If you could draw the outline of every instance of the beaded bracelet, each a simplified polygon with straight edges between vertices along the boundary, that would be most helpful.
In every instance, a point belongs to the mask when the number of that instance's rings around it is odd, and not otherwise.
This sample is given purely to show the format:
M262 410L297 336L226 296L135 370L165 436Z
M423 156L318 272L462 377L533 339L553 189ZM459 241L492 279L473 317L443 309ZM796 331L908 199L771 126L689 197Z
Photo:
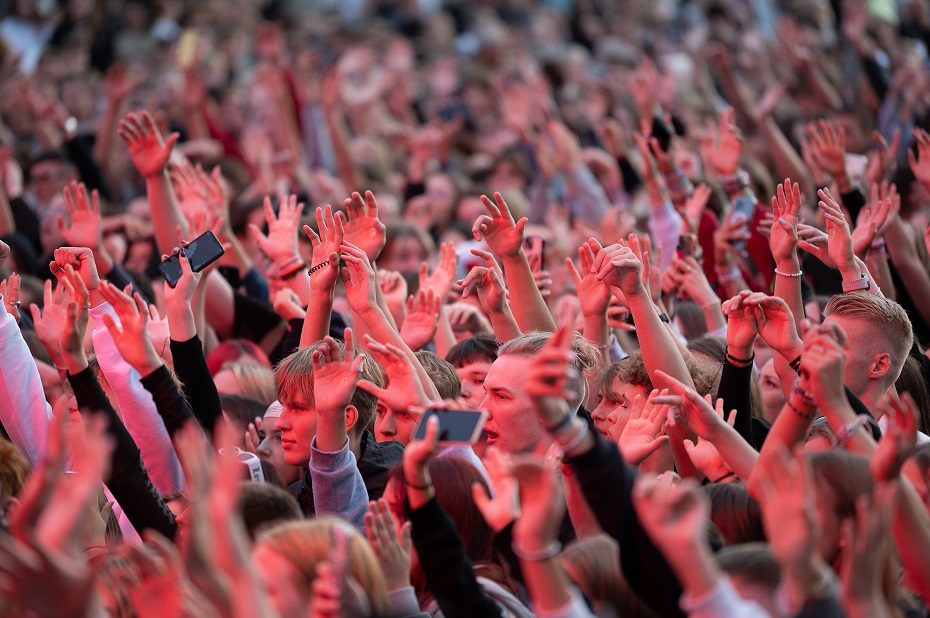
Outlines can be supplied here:
M558 556L563 546L557 541L553 541L543 548L537 549L532 549L524 547L515 540L511 546L514 553L518 558L531 562L539 562L552 559Z
M800 278L803 274L803 270L800 270L796 273L788 273L781 271L777 268L774 269L775 274L788 278Z

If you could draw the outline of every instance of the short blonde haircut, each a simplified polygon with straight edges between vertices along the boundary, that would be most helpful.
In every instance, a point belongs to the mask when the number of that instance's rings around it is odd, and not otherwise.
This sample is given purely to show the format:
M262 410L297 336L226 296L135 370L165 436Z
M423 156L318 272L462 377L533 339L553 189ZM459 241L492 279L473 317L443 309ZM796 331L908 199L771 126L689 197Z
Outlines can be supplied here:
M313 403L314 385L312 354L322 343L318 342L306 347L299 349L283 359L277 366L274 372L274 383L277 393L277 399L284 404L298 393L311 407ZM357 410L359 418L356 424L359 433L369 430L374 422L377 398L366 391L356 388L350 403ZM382 368L367 354L360 372L360 379L365 379L384 389L386 381ZM338 349L343 350L344 346L340 341Z
M889 353L891 361L891 370L889 374L893 383L898 378L914 342L913 328L906 312L901 305L884 297L867 294L842 294L833 296L829 301L824 311L825 316L836 315L856 320L868 326L871 334L870 341L877 341L885 344L885 351ZM864 340L859 344L867 344Z
M368 541L357 531L344 521L334 517L319 517L311 520L293 521L279 524L261 533L257 538L256 547L263 546L291 564L298 574L294 585L308 591L317 577L317 565L332 558L331 553L336 535L345 536L345 575L353 578L366 594L373 615L387 615L387 587L382 569Z

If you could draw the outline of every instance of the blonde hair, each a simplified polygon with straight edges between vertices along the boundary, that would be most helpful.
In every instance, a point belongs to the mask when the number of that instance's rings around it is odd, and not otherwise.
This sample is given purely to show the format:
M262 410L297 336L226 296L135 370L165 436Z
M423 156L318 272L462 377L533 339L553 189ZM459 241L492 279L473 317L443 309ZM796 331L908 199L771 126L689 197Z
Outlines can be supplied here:
M221 371L228 371L233 374L241 389L240 394L245 397L261 402L265 406L269 405L276 400L275 380L273 372L268 368L252 362L233 362L223 366Z
M319 517L311 520L291 521L274 526L258 536L256 547L263 546L287 561L298 573L295 585L308 591L317 577L316 569L319 563L333 559L331 553L337 534L345 537L345 564L344 573L352 578L365 592L372 611L375 615L385 615L387 611L387 587L381 567L371 547L361 534L345 522L335 517Z
M825 316L836 315L860 321L870 328L870 342L880 338L880 342L886 344L885 350L889 353L891 364L890 378L893 383L900 374L914 341L913 328L906 312L901 305L884 297L867 294L842 294L833 296L829 301L824 311ZM866 340L858 343L867 344Z
M312 354L322 343L317 342L307 347L301 348L283 359L276 367L274 373L274 383L277 393L277 399L284 403L298 393L305 399L308 405L312 405L313 401L314 386ZM350 403L357 410L359 418L353 430L368 431L374 422L377 398L366 391L356 388ZM384 389L386 381L383 371L370 355L366 355L360 373L360 379L365 379ZM339 341L339 349L343 350L345 346Z

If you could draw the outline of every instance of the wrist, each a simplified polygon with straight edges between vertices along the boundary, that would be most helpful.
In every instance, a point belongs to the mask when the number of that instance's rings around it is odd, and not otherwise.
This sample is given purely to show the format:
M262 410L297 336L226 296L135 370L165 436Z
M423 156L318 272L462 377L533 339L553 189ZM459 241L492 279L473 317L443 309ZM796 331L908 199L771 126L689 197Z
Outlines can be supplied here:
M837 174L834 178L837 184L837 189L839 193L844 194L849 192L852 190L853 186L851 179L845 169L841 173Z
M728 342L726 348L726 354L728 359L738 361L736 362L744 361L747 363L751 363L754 355L754 348L752 343L747 344L738 344Z
M776 269L783 272L794 273L800 271L801 267L799 258L796 247L795 247L790 256L783 256L776 260Z
M138 362L133 364L134 369L136 369L141 376L146 376L150 375L160 368L164 364L160 357L159 358L153 349L150 354L147 354L145 358Z
M75 375L85 370L89 364L85 353L82 351L65 353L63 358L64 366L70 375Z

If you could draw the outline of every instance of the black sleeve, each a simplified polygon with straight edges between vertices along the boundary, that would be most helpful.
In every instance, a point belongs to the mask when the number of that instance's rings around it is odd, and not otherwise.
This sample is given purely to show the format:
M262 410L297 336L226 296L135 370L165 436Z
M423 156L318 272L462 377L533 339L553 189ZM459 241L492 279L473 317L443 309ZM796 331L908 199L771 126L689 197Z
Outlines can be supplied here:
M858 186L846 193L841 193L841 200L842 204L848 211L852 219L851 226L854 226L863 207L867 202L866 197L863 192Z
M68 378L80 409L102 412L108 418L108 433L114 442L110 473L105 484L135 529L140 533L151 528L170 539L174 538L177 531L177 524L173 515L152 484L141 460L140 451L108 400L92 369L89 367L75 375L68 374Z
M422 567L428 589L434 596L445 618L493 617L502 615L497 604L484 593L477 581L470 561L453 523L435 497L418 509L410 511L411 537Z
M276 360L283 359L299 348L304 320L299 318L295 318L288 321L289 330L285 335L274 355Z
M152 396L158 412L161 417L170 437L174 438L176 432L180 430L186 422L194 418L191 408L179 391L166 366L162 365L158 369L141 379L142 384Z
M726 360L723 366L717 397L723 399L725 412L736 409L736 416L734 427L741 437L758 451L760 446L756 444L753 435L752 426L751 385L753 366L739 367Z
M10 206L17 232L21 234L24 238L28 240L36 255L43 254L40 231L40 220L37 212L31 208L27 202L20 197L9 199Z
M281 323L282 319L266 304L255 300L238 292L234 292L234 316L232 332L233 338L247 339L256 342L260 342L262 338Z
M173 382L169 381L172 393L166 393L166 403L170 395L180 400L176 405L186 407L188 415L193 415L208 434L212 434L215 425L222 412L219 395L207 364L200 338L196 335L187 341L179 342L172 339L170 343L175 373L184 388L186 400L178 392ZM153 377L149 376L142 382L149 389L146 379ZM169 434L173 435L172 427L168 426Z
M89 191L96 189L105 200L112 200L111 195L105 183L103 173L93 156L89 141L86 137L77 136L63 144L63 149L71 161L77 169L81 179Z
M604 532L616 540L621 548L621 570L631 589L644 603L660 616L685 616L678 605L683 589L674 572L640 523L632 502L632 490L637 471L624 461L616 445L593 433L596 445L587 453L565 460L578 480L584 496Z
M865 75L871 87L872 87L880 101L884 99L889 89L889 80L885 70L873 57L869 56L860 57Z
M525 585L521 566L518 558L513 551L512 547L513 541L513 532L514 522L512 522L495 535L493 544L498 554L505 562L511 576L522 585Z

